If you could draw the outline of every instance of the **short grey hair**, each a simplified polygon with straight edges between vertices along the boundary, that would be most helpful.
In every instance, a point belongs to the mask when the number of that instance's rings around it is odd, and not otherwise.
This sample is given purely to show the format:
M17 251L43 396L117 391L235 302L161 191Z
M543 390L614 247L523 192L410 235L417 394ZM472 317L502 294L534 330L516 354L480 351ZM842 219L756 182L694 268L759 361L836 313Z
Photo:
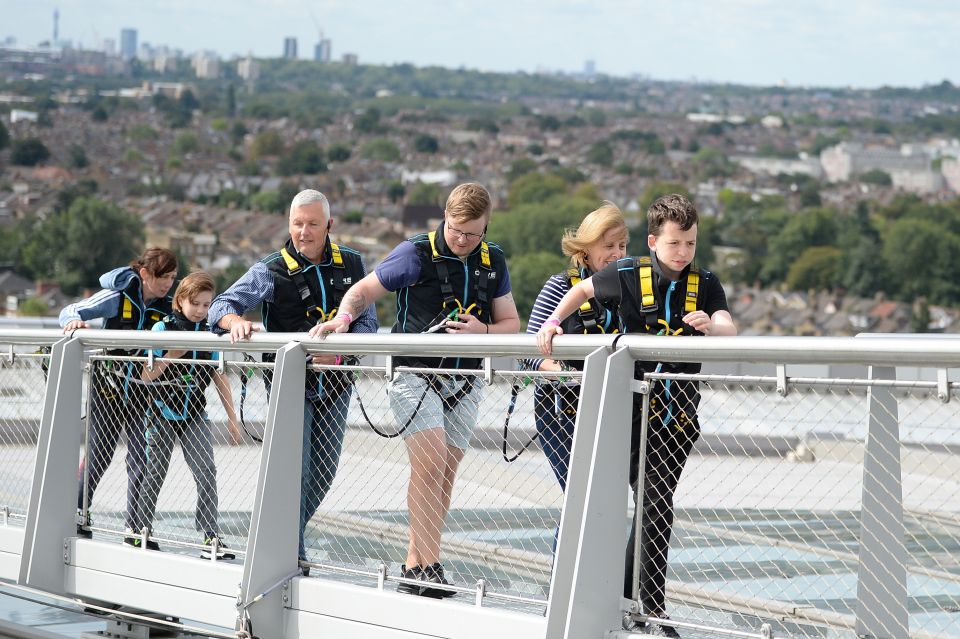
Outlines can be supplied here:
M291 214L297 208L318 202L322 204L323 210L328 220L331 218L330 206L327 197L322 193L313 189L305 189L295 195L291 203L289 211Z

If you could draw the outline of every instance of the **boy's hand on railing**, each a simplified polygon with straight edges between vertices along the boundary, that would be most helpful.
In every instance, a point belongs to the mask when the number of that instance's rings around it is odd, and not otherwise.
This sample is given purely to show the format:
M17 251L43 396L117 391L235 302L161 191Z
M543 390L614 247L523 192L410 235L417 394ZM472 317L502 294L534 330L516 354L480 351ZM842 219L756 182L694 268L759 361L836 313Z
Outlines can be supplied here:
M710 335L713 330L713 322L710 316L704 311L698 310L689 313L683 316L682 321L686 324L690 325L693 329L706 335Z

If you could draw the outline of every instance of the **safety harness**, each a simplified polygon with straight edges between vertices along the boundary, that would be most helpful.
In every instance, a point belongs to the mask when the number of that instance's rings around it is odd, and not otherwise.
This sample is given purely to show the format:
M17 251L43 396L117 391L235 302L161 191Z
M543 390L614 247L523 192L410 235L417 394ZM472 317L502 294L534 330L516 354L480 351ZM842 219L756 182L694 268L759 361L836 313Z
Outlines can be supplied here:
M637 259L640 297L640 313L644 320L646 332L661 335L678 335L682 333L683 327L672 332L668 322L658 317L660 306L654 282L653 262L651 256L642 256ZM686 291L684 297L684 314L697 310L699 301L699 288L700 278L699 269L691 265L686 278Z
M489 247L487 241L482 241L480 247L480 254L481 270L474 286L476 302L465 309L457 298L450 280L450 274L446 261L439 252L436 245L436 231L429 231L428 237L431 250L432 262L435 266L440 284L444 313L447 311L448 305L456 304L458 313L465 313L476 309L476 316L481 317L484 309L489 307L491 298L489 293L490 275L492 268Z
M316 283L306 276L302 265L283 247L280 251L289 275L294 283L306 308L306 318L312 322L320 322L329 320L336 315L338 309L334 308L325 314L323 309L317 302L323 298L316 286ZM336 270L332 279L332 285L337 293L336 298L338 304L347 290L345 279L346 270L339 246L330 241L331 255L331 264Z

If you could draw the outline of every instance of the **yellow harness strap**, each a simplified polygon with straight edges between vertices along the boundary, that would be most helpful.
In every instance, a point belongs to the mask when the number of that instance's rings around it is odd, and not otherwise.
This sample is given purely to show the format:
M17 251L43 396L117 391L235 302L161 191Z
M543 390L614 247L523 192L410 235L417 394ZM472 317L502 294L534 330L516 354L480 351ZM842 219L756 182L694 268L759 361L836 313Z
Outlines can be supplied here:
M280 253L284 260L285 264L287 268L290 273L296 272L300 270L300 265L292 255L285 248L281 248Z
M488 242L482 241L480 247L480 257L482 266L487 269L491 269L491 262ZM436 247L436 231L429 231L428 236L433 260L437 262L440 258L440 255Z
M133 310L133 306L131 300L128 298L124 297L122 312L122 319L126 321L132 320Z
M638 261L639 266L638 270L638 274L641 297L641 305L644 309L656 306L656 299L653 288L653 275L652 262L650 256L641 256Z
M686 296L684 302L684 310L686 314L697 310L699 283L700 278L698 269L691 268L687 277L687 281Z

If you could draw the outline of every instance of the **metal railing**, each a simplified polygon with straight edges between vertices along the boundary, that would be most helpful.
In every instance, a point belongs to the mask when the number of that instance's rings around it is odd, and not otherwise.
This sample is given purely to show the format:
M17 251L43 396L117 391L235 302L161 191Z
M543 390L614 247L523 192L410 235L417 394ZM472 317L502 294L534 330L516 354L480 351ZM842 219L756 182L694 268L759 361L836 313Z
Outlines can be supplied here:
M642 336L611 338L557 338L558 357L588 360L583 378L516 371L516 359L536 355L531 337L336 335L321 343L295 334L260 334L240 345L211 335L85 330L66 338L55 331L0 330L0 407L0 504L10 515L0 522L0 577L42 590L100 599L109 576L207 589L211 603L200 611L168 594L154 602L124 594L116 602L228 627L237 615L260 628L296 611L301 634L321 616L309 588L367 587L406 615L422 598L393 596L409 541L408 460L403 420L395 417L389 393L397 374L419 372L449 379L455 371L414 371L394 365L394 357L417 355L483 356L485 367L471 374L481 390L476 427L456 474L441 541L441 560L458 602L519 615L548 636L596 636L619 625L624 612L633 623L648 621L640 604L621 605L623 557L633 498L626 481L633 398L654 425L658 388L699 389L699 434L672 498L675 511L666 578L667 607L677 628L733 636L817 636L826 629L882 637L960 637L960 423L951 399L957 387L944 372L922 380L894 378L895 365L948 369L960 365L960 340L912 338L724 338L673 340ZM225 376L237 410L243 396L243 431L234 438L214 384L206 389L207 418L190 433L182 424L155 419L156 399L181 389L145 384L128 396L133 420L152 434L141 461L153 478L136 492L154 491L156 507L147 530L128 531L128 504L127 444L122 437L110 464L100 455L102 477L78 520L93 534L93 546L75 540L76 470L64 461L90 450L89 415L97 385L88 383L90 371L108 363L135 384L143 370L163 361L153 356L110 356L105 349L186 349L224 353L218 361L179 361ZM305 557L297 558L300 464L305 379L343 373L349 391L341 455L312 467L334 477L305 530ZM557 450L571 461L564 492L535 423L537 399L552 398L539 414L564 410L550 393L561 387L580 393L574 450ZM709 374L652 374L632 383L634 360L709 362ZM855 364L873 367L864 378L792 377L790 364ZM196 563L210 531L238 559ZM309 353L346 353L363 358L349 366L303 366ZM724 364L767 363L770 375L726 375ZM131 544L158 543L164 553L119 551L125 538ZM23 552L16 567L2 556L15 554L10 529L19 527ZM309 580L292 579L298 567L311 569ZM161 451L170 467L149 469ZM275 363L259 363L261 353L279 354ZM54 346L52 355L34 353L42 346ZM63 547L53 560L41 553ZM88 454L82 476L94 468ZM514 462L505 461L532 443Z

